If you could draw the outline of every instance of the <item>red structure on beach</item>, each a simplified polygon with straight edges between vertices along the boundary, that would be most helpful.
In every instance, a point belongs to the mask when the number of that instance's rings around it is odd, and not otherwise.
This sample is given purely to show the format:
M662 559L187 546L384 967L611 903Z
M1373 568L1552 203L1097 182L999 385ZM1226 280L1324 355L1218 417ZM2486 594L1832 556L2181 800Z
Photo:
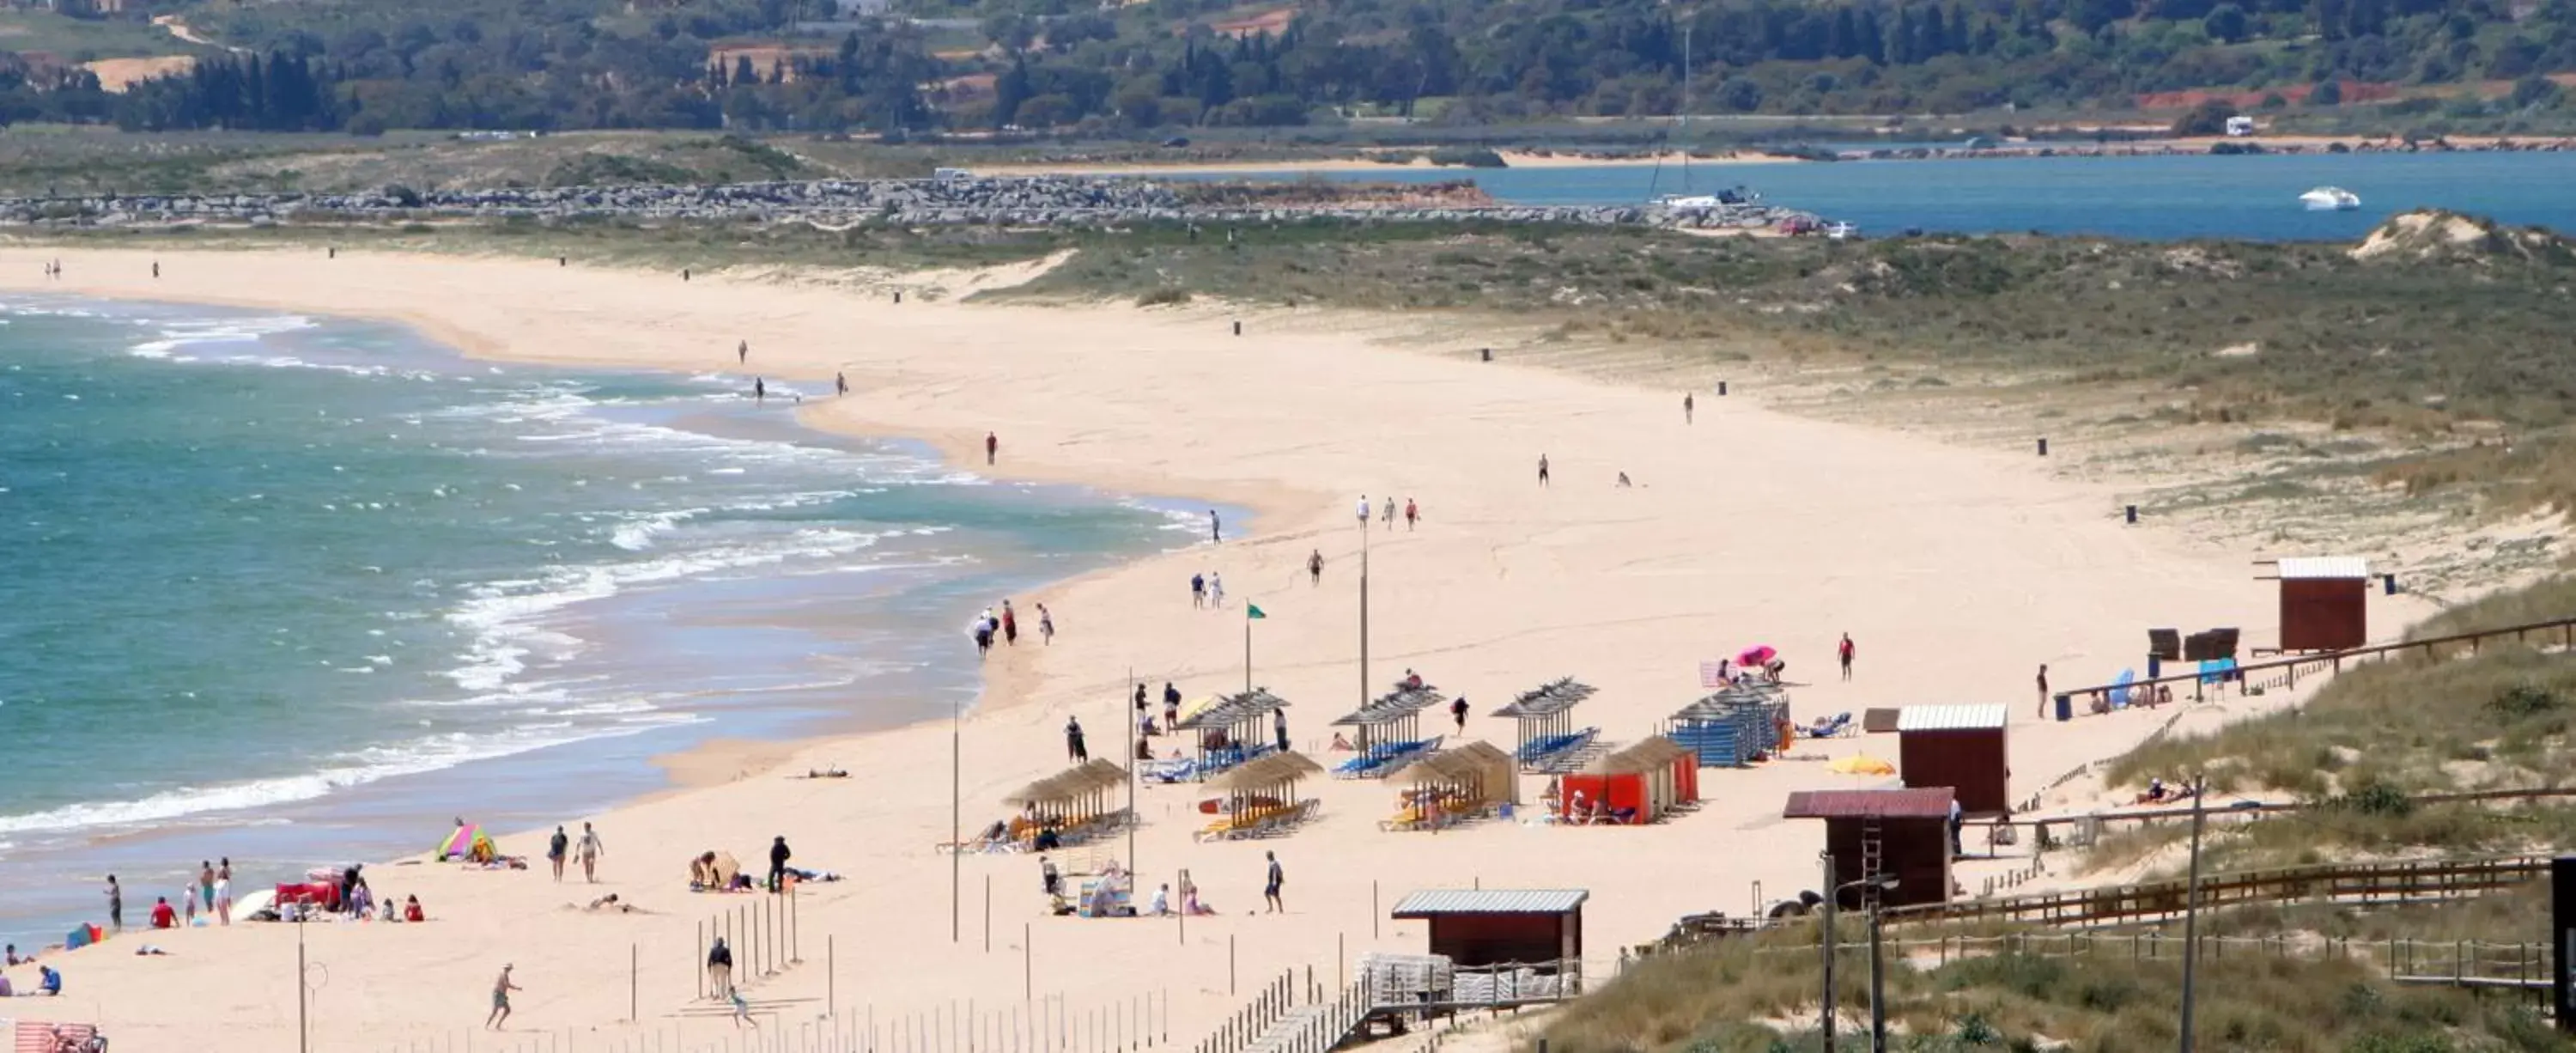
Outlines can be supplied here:
M2367 610L2368 566L2361 557L2320 557L2278 559L2280 650L2285 652L2346 650L2368 643Z
M1953 793L1946 788L1933 788L1796 792L1790 794L1783 815L1791 819L1824 819L1827 824L1827 851L1833 858L1834 884L1837 888L1883 873L1898 878L1897 887L1878 894L1881 907L1946 902L1952 890L1950 842L1947 823Z
M1951 787L1966 816L1983 818L2008 815L2010 809L2006 705L1999 704L1910 706L1899 710L1897 727L1900 739L1899 770L1905 786L1912 788Z

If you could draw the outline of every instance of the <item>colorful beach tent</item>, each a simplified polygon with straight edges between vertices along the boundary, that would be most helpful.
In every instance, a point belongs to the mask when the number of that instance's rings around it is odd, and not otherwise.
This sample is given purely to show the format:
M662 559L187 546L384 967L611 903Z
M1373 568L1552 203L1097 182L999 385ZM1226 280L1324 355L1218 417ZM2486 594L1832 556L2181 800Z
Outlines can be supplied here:
M479 849L492 849L492 839L475 824L460 824L440 844L435 859L441 861L469 858Z
M82 925L69 932L65 940L65 949L77 949L101 942L105 933L96 925Z

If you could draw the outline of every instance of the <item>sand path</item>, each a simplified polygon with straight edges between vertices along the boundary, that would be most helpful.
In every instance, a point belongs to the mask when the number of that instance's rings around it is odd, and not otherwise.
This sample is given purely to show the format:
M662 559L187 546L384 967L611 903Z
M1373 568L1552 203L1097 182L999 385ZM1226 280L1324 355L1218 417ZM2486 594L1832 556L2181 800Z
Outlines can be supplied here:
M1698 694L1697 663L1757 642L1783 647L1792 679L1824 681L1838 633L1859 641L1859 678L1799 689L1801 715L1926 702L2012 702L2017 794L2133 742L2156 722L2145 715L2034 723L2033 667L2049 662L2061 687L2115 674L2156 626L2242 625L2257 644L2270 636L2269 597L2240 553L2118 523L2110 492L2049 479L2027 449L1979 451L1764 411L1752 396L1700 397L1697 424L1684 425L1679 395L1471 359L1476 333L1459 331L1456 356L1372 346L1366 319L1254 314L1236 339L1219 313L895 304L846 292L515 261L308 252L161 253L157 282L143 253L0 251L0 286L39 287L39 259L65 260L64 291L400 318L487 357L733 372L736 340L752 341L751 369L821 390L846 369L855 394L801 409L819 427L925 437L964 459L995 429L1003 446L994 474L1243 504L1260 512L1256 536L1177 551L1013 599L1055 609L1060 639L998 653L985 706L963 728L967 825L1003 815L1002 794L1058 766L1067 712L1084 716L1097 754L1115 751L1127 669L1196 697L1242 685L1242 602L1260 604L1255 679L1292 701L1294 738L1312 748L1359 698L1356 498L1418 500L1425 522L1371 535L1371 684L1413 668L1475 704L1467 734L1511 745L1510 729L1483 713L1543 680L1573 674L1603 689L1577 715L1628 742ZM791 1029L820 1012L827 987L880 1024L949 1004L1007 1016L1033 988L1074 1015L1168 996L1170 1041L1196 1043L1261 977L1308 967L1330 984L1338 949L1421 948L1419 926L1373 922L1372 901L1441 886L1590 888L1589 956L1603 963L1690 911L1745 909L1757 880L1775 897L1805 885L1822 838L1817 826L1776 819L1786 790L1858 784L1805 759L1703 775L1704 809L1651 829L1546 829L1494 824L1441 835L1380 833L1390 794L1382 784L1321 782L1324 819L1277 841L1194 845L1187 789L1145 790L1141 864L1158 881L1186 866L1226 916L1188 925L1042 918L1033 859L969 857L958 942L951 942L948 786L950 731L944 724L794 749L788 768L840 762L853 779L801 782L711 750L692 770L749 774L595 816L612 848L605 886L661 914L604 917L564 909L581 891L529 875L386 866L378 889L422 896L438 925L312 927L309 950L328 970L314 1010L319 1049L388 1050L472 1033L499 965L517 964L520 1036L569 1031L578 1050L657 1031L709 1042L730 1031L724 1020L674 1016L692 994L695 926L742 901L679 891L685 856L712 847L755 859L773 833L789 836L800 861L854 876L800 897L802 964L754 988ZM132 958L129 941L65 957L71 1015L104 1019L124 1050L274 1050L292 1042L294 942L282 929L165 933L169 958ZM1253 917L1265 848L1288 867L1290 914ZM1200 570L1223 573L1233 601L1221 613L1192 610L1184 582ZM638 958L642 1028L627 1026L630 947ZM1321 586L1308 585L1301 565L1318 548L1329 562ZM1816 756L1895 745L1837 741ZM503 847L538 855L539 837L525 833ZM1552 458L1554 485L1536 485L1540 454Z

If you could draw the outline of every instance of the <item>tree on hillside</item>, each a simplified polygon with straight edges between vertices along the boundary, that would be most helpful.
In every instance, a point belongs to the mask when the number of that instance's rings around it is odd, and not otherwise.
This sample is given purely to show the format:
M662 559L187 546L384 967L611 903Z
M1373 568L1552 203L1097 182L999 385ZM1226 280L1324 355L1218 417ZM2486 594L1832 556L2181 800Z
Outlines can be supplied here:
M2238 115L2236 108L2225 100L2209 99L2197 105L2177 119L2170 128L2176 136L2210 136L2224 134L2228 119Z
M2203 29L2211 38L2229 43L2239 43L2247 37L2250 27L2248 17L2244 9L2233 3L2224 3L2212 9L2202 22Z

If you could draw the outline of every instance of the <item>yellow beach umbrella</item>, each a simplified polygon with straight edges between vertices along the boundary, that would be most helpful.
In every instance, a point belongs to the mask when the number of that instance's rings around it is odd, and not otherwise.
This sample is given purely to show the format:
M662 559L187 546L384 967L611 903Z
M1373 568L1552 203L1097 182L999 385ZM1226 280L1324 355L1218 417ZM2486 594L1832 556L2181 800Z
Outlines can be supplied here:
M1895 766L1886 761L1862 753L1833 760L1828 769L1838 774L1883 776L1895 774Z

